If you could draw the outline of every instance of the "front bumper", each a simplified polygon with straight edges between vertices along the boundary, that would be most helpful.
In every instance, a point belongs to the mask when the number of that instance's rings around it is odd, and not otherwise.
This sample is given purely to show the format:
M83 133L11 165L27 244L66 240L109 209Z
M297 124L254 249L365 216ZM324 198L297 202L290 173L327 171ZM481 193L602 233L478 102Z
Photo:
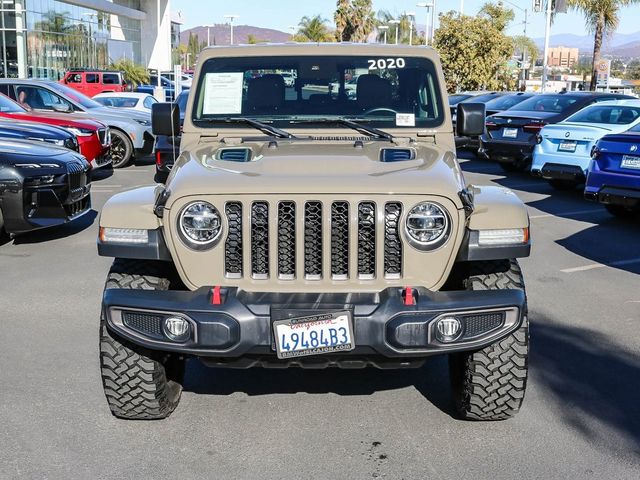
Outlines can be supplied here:
M389 288L377 293L333 294L313 294L251 293L233 288L222 288L220 304L213 304L213 291L205 287L195 291L151 291L116 289L104 291L103 314L110 329L133 343L147 348L202 357L208 362L218 365L249 367L257 364L276 366L301 365L306 362L331 364L351 360L364 366L374 358L393 360L404 359L418 359L437 354L478 349L493 343L517 329L521 324L525 309L525 294L520 290L432 292L422 288L413 289L415 302L410 305L404 304L403 289ZM338 354L322 355L283 360L277 359L272 328L273 321L314 313L349 310L352 314L356 349ZM465 326L459 340L449 343L439 343L434 334L435 321L444 315L455 315ZM162 322L169 316L179 316L188 320L192 326L190 339L183 343L172 342L162 332Z
M480 156L486 159L503 163L517 163L531 160L533 154L534 144L527 142L520 142L514 141L510 142L494 140L484 136L480 138L478 152Z

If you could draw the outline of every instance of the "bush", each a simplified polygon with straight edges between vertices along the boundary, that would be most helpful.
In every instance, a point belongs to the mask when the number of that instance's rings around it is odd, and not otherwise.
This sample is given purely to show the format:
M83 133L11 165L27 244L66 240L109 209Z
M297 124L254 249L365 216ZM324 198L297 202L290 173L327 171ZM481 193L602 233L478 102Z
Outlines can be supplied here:
M139 65L128 59L122 59L111 64L109 68L115 70L123 72L126 80L134 88L142 84L149 84L149 74L145 66Z

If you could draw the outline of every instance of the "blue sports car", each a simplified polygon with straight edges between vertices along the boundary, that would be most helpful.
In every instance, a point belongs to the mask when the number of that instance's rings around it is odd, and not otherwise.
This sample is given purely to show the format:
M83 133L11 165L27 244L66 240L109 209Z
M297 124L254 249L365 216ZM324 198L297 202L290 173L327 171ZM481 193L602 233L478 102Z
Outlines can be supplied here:
M540 131L534 151L531 171L533 175L539 176L549 181L552 186L558 189L573 189L578 185L584 183L589 165L591 161L591 151L598 140L605 135L623 132L636 125L640 124L640 100L616 100L596 103L581 110L559 123L546 126Z
M629 217L640 211L640 124L621 134L607 135L600 139L593 150L592 159L589 167L584 195L586 199L599 202L605 205L608 211L614 215L624 217Z

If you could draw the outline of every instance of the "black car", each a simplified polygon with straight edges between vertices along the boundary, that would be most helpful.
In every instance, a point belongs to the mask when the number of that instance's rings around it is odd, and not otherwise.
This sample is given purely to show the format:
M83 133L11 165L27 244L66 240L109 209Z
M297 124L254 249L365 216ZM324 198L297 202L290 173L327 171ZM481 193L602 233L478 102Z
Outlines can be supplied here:
M518 92L516 93L509 93L496 97L485 103L486 111L486 115L489 116L497 114L509 109L522 102L536 95L536 93L530 92Z
M0 232L4 231L13 235L62 224L75 219L90 211L90 184L88 180L89 164L80 154L64 148L35 141L0 139Z
M562 92L536 95L516 105L501 113L486 117L486 131L480 138L480 146L478 152L481 157L499 162L503 169L510 171L523 171L530 165L534 148L540 131L545 125L557 123L564 120L574 113L591 104L602 101L635 98L630 96L619 94L588 92Z
M75 151L79 151L79 145L77 139L74 134L63 128L30 122L20 122L4 119L0 119L0 138L40 141L67 148Z
M155 149L156 169L154 180L159 183L165 182L173 166L175 159L179 156L181 136L179 131L175 137L171 137L162 135L156 135ZM185 112L189 91L183 91L178 97L175 102L180 110L180 122L181 128L184 121Z

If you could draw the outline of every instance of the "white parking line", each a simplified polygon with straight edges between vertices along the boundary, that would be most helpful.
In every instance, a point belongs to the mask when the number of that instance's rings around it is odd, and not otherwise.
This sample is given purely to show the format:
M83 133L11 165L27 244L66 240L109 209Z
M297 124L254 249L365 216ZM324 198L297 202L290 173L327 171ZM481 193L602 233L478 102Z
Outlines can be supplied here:
M530 219L537 219L553 217L561 217L573 215L580 215L600 212L603 210L597 209L591 209L589 210L585 210L573 211L553 213L543 214L530 216Z
M633 264L640 263L640 258L636 258L634 259L630 259L610 262L605 264L601 263L596 263L583 266L559 270L562 272L565 273L572 273L607 267L613 267L629 265Z

